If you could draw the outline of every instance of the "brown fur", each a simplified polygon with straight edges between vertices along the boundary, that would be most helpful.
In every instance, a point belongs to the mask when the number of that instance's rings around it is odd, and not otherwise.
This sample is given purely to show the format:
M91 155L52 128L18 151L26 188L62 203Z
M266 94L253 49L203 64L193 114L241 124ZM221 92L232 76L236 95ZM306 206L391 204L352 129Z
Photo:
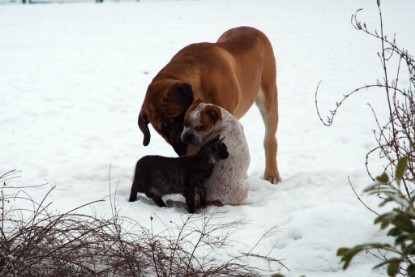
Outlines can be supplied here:
M179 155L185 155L188 151L186 145L180 141L180 134L183 127L185 112L196 99L200 99L207 103L213 103L227 110L237 118L241 118L255 102L260 110L266 129L264 141L266 164L264 178L273 183L279 182L280 178L277 166L277 145L276 134L278 122L278 102L276 80L276 68L275 59L271 44L265 35L258 30L248 27L239 27L227 31L220 37L216 43L198 43L189 45L178 52L171 60L154 78L148 88L139 116L139 125L144 135L144 146L150 142L150 132L147 125L151 123L156 131L171 145Z
M212 129L213 125L218 121L222 119L221 113L219 108L216 106L207 106L201 113L200 118L201 124L204 128L203 132L204 131L206 132L211 129Z

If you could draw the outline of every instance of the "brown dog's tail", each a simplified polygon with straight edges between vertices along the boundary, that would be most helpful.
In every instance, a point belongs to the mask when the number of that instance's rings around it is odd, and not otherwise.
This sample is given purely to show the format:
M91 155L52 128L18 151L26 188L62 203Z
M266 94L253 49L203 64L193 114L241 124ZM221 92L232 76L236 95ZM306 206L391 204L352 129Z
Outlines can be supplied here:
M149 144L151 136L150 133L148 126L149 122L145 116L143 116L140 112L138 119L138 125L143 134L144 134L143 145L146 146Z

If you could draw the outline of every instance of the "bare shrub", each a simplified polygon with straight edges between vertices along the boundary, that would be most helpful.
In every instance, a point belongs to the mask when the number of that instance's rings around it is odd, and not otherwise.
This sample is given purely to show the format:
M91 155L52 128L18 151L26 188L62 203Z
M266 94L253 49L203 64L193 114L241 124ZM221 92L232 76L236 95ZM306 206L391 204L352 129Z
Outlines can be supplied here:
M38 204L27 195L23 198L24 188L8 186L7 182L16 177L16 171L12 171L1 176L0 180L3 184L1 191L1 201L0 268L0 276L256 276L261 271L276 271L275 267L284 267L280 260L254 252L256 245L250 251L231 258L227 261L215 259L213 254L218 253L223 246L232 246L236 243L230 240L230 236L245 223L241 221L234 221L226 223L214 223L213 219L219 215L186 215L180 223L169 222L164 232L155 234L152 230L141 225L133 219L120 216L112 200L110 202L113 213L111 219L101 219L96 216L85 215L79 211L84 207L100 201L91 202L64 213L51 213L47 199L53 187ZM252 262L258 259L267 264L267 269L260 268L241 262L246 259ZM24 202L23 207L32 207L32 209L13 207L7 203L18 198ZM6 189L19 191L12 193L3 193Z
M344 95L341 101L337 102L335 108L330 111L326 119L323 119L319 111L317 97L320 84L317 88L315 94L315 102L318 115L323 124L327 126L331 126L336 115L341 106L346 103L349 98L359 92L363 92L369 89L380 89L379 93L384 92L378 97L385 97L387 104L386 109L389 116L385 123L381 121L370 103L368 103L374 115L377 125L377 130L374 130L374 134L377 144L377 146L369 151L366 156L366 168L370 177L374 180L377 174L372 174L369 168L369 157L375 154L382 158L386 161L385 170L389 175L393 176L398 162L402 157L408 157L408 167L402 180L402 184L409 198L414 188L415 178L415 76L415 61L413 56L405 49L397 45L395 35L390 39L384 32L383 20L380 1L377 1L380 25L380 31L374 30L370 30L366 24L358 19L358 14L361 10L360 8L351 18L351 22L354 28L367 34L379 40L381 44L381 49L378 53L383 72L382 78L377 80L374 84L361 86Z
M388 116L386 122L382 123L378 115L370 103L368 104L372 111L378 128L374 131L377 146L369 151L366 156L366 170L375 183L366 189L366 193L379 196L382 200L380 206L390 204L394 206L390 211L380 214L370 208L356 195L361 202L371 211L378 215L373 224L379 224L382 230L389 229L387 236L394 238L393 244L381 243L376 242L361 244L351 247L341 247L337 253L343 264L343 269L347 269L352 261L359 253L366 252L381 260L375 268L384 267L389 276L415 276L415 212L414 208L415 202L414 190L415 186L415 113L415 59L408 51L397 45L395 38L389 39L384 32L383 21L380 0L377 1L380 25L380 31L370 30L367 25L358 19L359 10L352 16L351 21L354 28L381 41L381 49L378 55L382 66L383 76L381 80L377 80L375 84L362 86L344 95L331 112L325 121L319 111L317 98L319 85L315 93L315 100L318 116L325 126L333 125L333 120L341 106L354 94L370 89L378 88L382 92L381 96L387 100L386 105ZM375 178L369 168L369 157L376 153L385 163L384 172Z

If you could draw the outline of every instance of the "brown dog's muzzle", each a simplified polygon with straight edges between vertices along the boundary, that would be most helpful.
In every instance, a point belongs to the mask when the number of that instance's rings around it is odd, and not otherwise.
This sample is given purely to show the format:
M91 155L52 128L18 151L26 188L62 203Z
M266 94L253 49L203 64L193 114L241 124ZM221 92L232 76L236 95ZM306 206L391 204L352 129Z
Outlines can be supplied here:
M170 138L172 139L171 143L176 153L180 156L184 156L188 153L187 152L188 145L182 142L180 138L180 133L179 133Z
M187 144L181 140L181 134L183 130L183 121L181 120L176 120L176 122L168 121L166 122L168 122L159 132L165 139L173 148L176 153L180 156L185 156L187 153Z

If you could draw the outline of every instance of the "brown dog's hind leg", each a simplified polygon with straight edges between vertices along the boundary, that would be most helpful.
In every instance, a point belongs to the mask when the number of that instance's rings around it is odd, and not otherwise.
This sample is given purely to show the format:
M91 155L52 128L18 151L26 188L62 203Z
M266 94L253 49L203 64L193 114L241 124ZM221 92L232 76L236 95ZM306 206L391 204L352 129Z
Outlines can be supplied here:
M278 94L276 82L276 66L272 55L272 59L270 58L268 63L264 68L262 79L261 89L256 100L256 103L261 113L265 127L264 148L265 152L266 164L263 178L274 184L278 183L281 179L278 169L277 162L277 155L278 145L276 135L278 124Z

